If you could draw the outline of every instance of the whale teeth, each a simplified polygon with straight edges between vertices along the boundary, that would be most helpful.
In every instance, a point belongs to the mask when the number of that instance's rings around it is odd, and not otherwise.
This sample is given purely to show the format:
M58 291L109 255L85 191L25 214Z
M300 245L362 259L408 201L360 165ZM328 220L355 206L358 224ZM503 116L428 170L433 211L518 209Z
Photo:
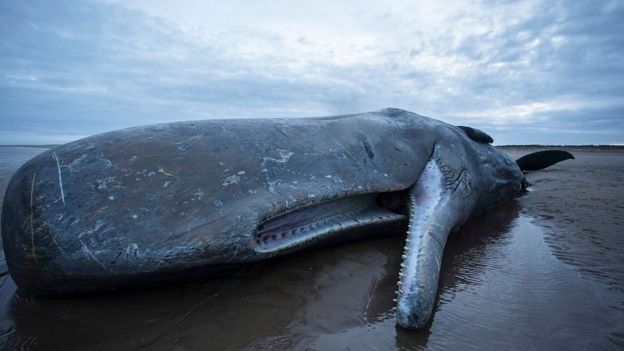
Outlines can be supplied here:
M393 298L393 302L396 303L397 302L397 298Z

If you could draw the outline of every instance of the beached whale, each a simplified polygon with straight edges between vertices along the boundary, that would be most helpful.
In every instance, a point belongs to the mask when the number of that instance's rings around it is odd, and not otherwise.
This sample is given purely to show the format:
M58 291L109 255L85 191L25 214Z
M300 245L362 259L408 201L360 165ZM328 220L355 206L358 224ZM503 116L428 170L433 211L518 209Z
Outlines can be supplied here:
M377 112L331 117L295 119L239 119L184 122L137 127L97 135L51 149L30 160L14 174L6 192L2 216L2 236L8 267L22 294L57 295L116 289L207 274L235 264L257 261L320 245L375 235L386 235L407 226L407 236L398 290L397 324L411 329L426 326L433 309L443 251L449 233L474 216L522 192L527 182L518 164L488 143L492 140L486 133L470 127L458 127L400 109L385 109Z

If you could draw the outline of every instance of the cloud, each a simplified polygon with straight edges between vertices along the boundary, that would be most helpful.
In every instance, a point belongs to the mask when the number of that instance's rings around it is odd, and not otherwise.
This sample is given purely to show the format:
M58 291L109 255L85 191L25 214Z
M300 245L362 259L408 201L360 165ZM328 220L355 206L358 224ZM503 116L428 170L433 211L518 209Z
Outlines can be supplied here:
M499 143L533 143L538 139L548 143L620 143L623 130L624 64L621 59L624 49L624 6L619 1L508 1L443 1L432 3L356 1L346 2L316 1L295 6L267 0L254 2L178 1L54 1L36 1L0 3L0 143L41 143L68 141L76 137L134 125L180 120L228 117L310 116L368 111L389 106L403 108L458 124L470 124L491 132Z

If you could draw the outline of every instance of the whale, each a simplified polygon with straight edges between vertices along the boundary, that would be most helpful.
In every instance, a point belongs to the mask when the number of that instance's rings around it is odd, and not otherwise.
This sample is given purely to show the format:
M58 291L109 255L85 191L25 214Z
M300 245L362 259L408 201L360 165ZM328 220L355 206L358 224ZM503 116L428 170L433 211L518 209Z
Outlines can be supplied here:
M336 243L401 232L406 233L396 299L396 324L412 330L427 326L433 311L446 239L471 218L524 192L528 184L522 168L506 154L492 146L493 139L480 129L456 126L401 109L388 108L372 112L328 117L217 119L148 125L99 134L52 148L28 161L12 175L5 194L1 225L6 264L21 294L49 297L97 292L101 293L214 275L232 267ZM527 159L533 170L566 159L567 155L547 153Z

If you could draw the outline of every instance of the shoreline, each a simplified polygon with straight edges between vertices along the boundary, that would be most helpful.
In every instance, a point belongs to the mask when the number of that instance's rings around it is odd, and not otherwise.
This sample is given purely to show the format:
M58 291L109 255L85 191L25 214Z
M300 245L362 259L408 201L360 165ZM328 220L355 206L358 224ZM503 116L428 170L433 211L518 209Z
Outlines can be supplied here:
M62 145L63 144L48 144L34 145L26 144L6 145L1 145L0 143L0 147L16 147L35 148L51 148Z
M495 147L502 150L522 150L553 149L560 149L568 151L587 152L624 152L624 145L539 145L535 144L531 145L530 144L526 145L496 145Z

